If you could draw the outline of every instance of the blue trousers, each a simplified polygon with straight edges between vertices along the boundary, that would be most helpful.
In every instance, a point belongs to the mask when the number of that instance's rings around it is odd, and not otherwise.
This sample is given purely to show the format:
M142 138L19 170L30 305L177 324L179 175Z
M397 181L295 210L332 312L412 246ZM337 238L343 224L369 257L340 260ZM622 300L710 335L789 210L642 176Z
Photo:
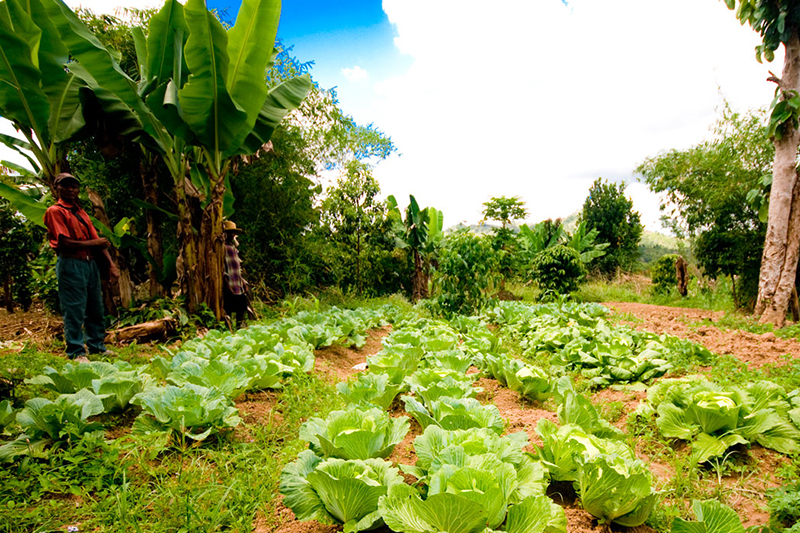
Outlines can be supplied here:
M67 355L71 358L85 355L87 347L90 353L101 353L107 351L104 342L105 335L104 310L99 270L95 262L77 258L59 257L56 266L56 272L58 283L58 291L62 312Z

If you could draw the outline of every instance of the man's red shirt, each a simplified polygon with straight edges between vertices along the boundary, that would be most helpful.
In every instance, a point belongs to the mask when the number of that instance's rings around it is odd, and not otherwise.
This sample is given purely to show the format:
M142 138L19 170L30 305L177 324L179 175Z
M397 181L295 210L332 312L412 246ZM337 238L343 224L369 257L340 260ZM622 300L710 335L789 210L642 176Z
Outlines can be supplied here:
M56 205L49 207L44 216L44 221L48 229L49 245L59 254L65 251L60 246L60 241L62 237L78 241L83 241L100 238L97 233L88 215L82 208L59 199ZM70 256L91 258L89 249L73 252L69 252ZM83 219L84 224L77 218Z

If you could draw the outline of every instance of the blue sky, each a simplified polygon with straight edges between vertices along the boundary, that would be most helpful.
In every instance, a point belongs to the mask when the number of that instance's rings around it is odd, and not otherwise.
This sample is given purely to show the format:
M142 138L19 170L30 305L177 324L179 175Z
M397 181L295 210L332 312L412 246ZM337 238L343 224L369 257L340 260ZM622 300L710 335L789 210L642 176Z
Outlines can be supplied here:
M565 217L580 209L596 177L628 183L628 191L648 230L658 230L658 199L636 180L634 169L646 158L670 149L683 149L708 139L718 109L726 99L738 111L770 104L775 87L765 79L782 68L782 52L771 65L756 63L753 50L759 38L749 27L742 27L721 0L571 0L567 6L560 0L395 0L347 1L284 0L279 34L300 61L314 61L313 75L322 88L336 87L342 109L360 124L373 124L393 139L399 152L376 166L374 172L384 195L394 194L401 204L413 193L422 207L433 206L444 212L446 225L480 220L482 204L493 196L519 196L527 203L532 223L549 217ZM80 5L110 13L121 0L66 0L72 6ZM227 9L230 20L235 19L239 0L208 0L211 7ZM157 7L159 0L125 0L125 6Z

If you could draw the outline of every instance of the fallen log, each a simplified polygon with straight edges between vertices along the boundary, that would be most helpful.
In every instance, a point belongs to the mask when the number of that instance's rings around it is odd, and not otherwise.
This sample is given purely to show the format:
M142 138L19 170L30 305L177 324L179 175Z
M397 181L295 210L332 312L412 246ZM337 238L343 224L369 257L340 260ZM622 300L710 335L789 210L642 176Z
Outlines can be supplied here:
M160 319L140 324L129 326L108 332L105 339L105 343L125 343L143 340L151 340L166 339L170 333L174 332L176 328L177 322L174 318L167 317Z

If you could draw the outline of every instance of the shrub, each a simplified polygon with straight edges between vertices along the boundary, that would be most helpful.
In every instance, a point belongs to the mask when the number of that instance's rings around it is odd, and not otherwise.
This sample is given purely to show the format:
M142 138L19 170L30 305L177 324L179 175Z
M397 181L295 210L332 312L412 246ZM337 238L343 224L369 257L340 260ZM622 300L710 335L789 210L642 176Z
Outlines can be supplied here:
M658 259L651 268L651 278L653 285L653 292L660 294L667 294L671 289L677 285L676 266L676 262L679 256L676 254L667 254Z
M587 272L578 252L563 245L558 245L546 249L537 254L533 260L531 270L532 275L544 293L568 294L577 289L578 285L586 277Z

